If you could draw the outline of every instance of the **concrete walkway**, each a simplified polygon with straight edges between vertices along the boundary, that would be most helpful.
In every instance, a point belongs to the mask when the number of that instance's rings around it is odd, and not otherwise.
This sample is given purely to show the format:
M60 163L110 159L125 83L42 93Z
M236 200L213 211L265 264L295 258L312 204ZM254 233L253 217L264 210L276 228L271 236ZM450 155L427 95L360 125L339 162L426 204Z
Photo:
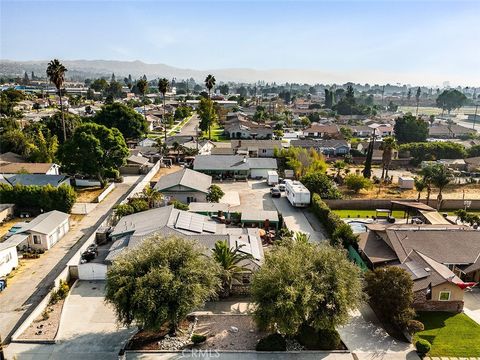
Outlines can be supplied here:
M480 325L480 288L477 287L470 290L464 292L464 313Z
M9 282L7 289L0 294L0 334L4 342L8 342L11 336L16 329L28 316L42 299L48 294L53 281L65 267L69 260L83 243L106 217L113 206L125 198L132 186L139 180L139 176L124 176L124 183L119 184L92 212L87 215L69 231L67 235L63 238L52 248L35 261L35 266L28 266L13 277Z
M370 306L366 304L359 309L352 313L350 322L345 326L338 329L340 335L342 340L350 351L360 360L373 360L402 359L419 360L412 344L397 341L388 334L379 324L378 320Z

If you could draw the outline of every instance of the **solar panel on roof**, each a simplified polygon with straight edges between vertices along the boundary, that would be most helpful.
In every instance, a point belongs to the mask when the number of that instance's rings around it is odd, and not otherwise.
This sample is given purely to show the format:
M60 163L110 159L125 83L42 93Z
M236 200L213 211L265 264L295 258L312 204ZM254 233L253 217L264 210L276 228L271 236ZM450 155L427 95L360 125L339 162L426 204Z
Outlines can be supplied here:
M415 280L427 277L429 274L422 265L414 261L410 261L405 263L405 265L411 273L412 275L413 280Z
M259 243L257 237L249 235L249 238L251 250L251 254L255 259L260 260L261 256L260 254Z
M198 233L202 233L203 229L203 226L204 220L205 219L194 216L191 216L190 221L190 225L189 230Z
M206 232L211 233L215 233L216 231L216 224L211 222L204 222L203 226L203 230Z
M190 213L185 213L181 212L178 216L175 224L175 228L177 228L185 230L189 230L190 228L190 217L191 219Z

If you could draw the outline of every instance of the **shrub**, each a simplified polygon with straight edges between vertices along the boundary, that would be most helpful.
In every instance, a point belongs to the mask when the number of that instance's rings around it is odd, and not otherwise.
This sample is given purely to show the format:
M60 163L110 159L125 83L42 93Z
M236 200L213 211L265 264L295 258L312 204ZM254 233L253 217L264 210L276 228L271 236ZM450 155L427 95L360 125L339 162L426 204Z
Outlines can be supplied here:
M415 320L409 320L407 323L407 329L410 334L414 334L416 333L424 330L424 325L422 322Z
M146 200L138 198L132 198L131 200L130 198L129 205L134 209L134 213L135 213L148 210L149 208L148 202Z
M57 290L52 291L50 299L49 304L52 305L56 304L57 302L66 298L70 289L68 283L62 280L60 280L59 286Z
M191 337L191 341L195 344L200 344L206 341L207 337L204 335L197 334L193 334Z
M299 332L297 335L297 341L302 345L309 350L333 350L338 349L341 342L340 337L338 333L335 329L323 329L317 330L311 326L307 325L302 325L299 330Z
M129 215L134 213L135 211L133 207L131 205L127 204L120 204L115 207L115 215L119 217L121 217Z
M350 174L345 177L345 183L348 189L353 191L357 194L360 190L369 188L373 185L372 184L371 180L364 177L360 175L352 174Z
M286 341L284 337L280 334L271 334L263 338L257 343L256 348L257 351L286 351Z
M333 182L327 175L319 172L315 172L313 173L309 173L300 179L302 183L311 193L318 193L322 199L341 199L342 195Z
M415 344L417 351L419 354L423 355L427 354L430 350L431 349L431 345L430 342L424 339L419 339Z
M58 187L55 187L51 185L41 186L31 185L27 186L23 185L18 185L13 186L6 184L0 184L0 198L2 203L12 203L16 205L17 211L23 209L35 209L39 211L41 209L46 212L53 210L56 210L68 213L71 209L76 200L76 194L73 188L69 185L62 185Z
M404 144L400 146L399 151L403 153L408 152L413 158L412 163L416 165L425 160L452 159L459 159L467 157L467 152L464 146L457 143L436 141L438 142L416 142ZM471 156L472 153L468 154Z

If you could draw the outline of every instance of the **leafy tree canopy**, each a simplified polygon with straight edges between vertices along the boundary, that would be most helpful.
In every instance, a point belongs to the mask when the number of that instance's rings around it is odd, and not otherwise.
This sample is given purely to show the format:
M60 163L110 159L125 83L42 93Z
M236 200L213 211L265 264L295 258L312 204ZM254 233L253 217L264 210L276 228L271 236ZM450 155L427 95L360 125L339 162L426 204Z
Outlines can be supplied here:
M114 262L107 274L106 295L106 300L114 306L119 322L127 326L135 323L141 328L152 330L157 330L168 322L171 332L175 332L180 321L185 318L188 313L202 306L204 302L215 296L220 284L219 277L219 267L213 259L204 255L204 249L200 248L196 243L182 238L173 237L165 238L159 234L145 240L138 246L120 255Z
M148 125L143 116L135 111L135 110L121 103L114 103L105 106L93 117L93 121L98 124L103 125L109 128L115 127L121 132L125 139L136 139L140 137L148 131Z
M295 335L302 325L309 325L316 329L330 329L346 323L349 317L348 312L358 306L362 298L362 285L359 268L347 259L345 252L327 245L314 244L304 241L286 240L275 246L266 256L264 265L254 275L252 286L252 295L257 306L254 316L260 328L271 329L277 328L282 334Z
M400 117L395 120L394 131L396 139L400 143L421 142L426 140L428 136L428 123L424 121L420 118L415 117L410 113L408 113L402 117Z
M300 180L311 193L318 193L322 199L341 199L342 195L333 182L326 174L319 172L312 172L303 176Z
M437 107L441 108L448 111L454 110L463 106L467 102L467 97L461 92L456 89L448 89L450 90L445 90L437 97L436 102Z

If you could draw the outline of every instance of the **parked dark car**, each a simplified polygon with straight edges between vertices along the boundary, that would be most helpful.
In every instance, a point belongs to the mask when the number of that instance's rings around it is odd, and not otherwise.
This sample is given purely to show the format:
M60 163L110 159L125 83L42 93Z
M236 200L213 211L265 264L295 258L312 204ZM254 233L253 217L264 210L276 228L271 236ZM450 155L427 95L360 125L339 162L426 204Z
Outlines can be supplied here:
M271 189L270 190L271 196L273 197L277 197L277 198L281 197L281 191L277 188L273 188Z

